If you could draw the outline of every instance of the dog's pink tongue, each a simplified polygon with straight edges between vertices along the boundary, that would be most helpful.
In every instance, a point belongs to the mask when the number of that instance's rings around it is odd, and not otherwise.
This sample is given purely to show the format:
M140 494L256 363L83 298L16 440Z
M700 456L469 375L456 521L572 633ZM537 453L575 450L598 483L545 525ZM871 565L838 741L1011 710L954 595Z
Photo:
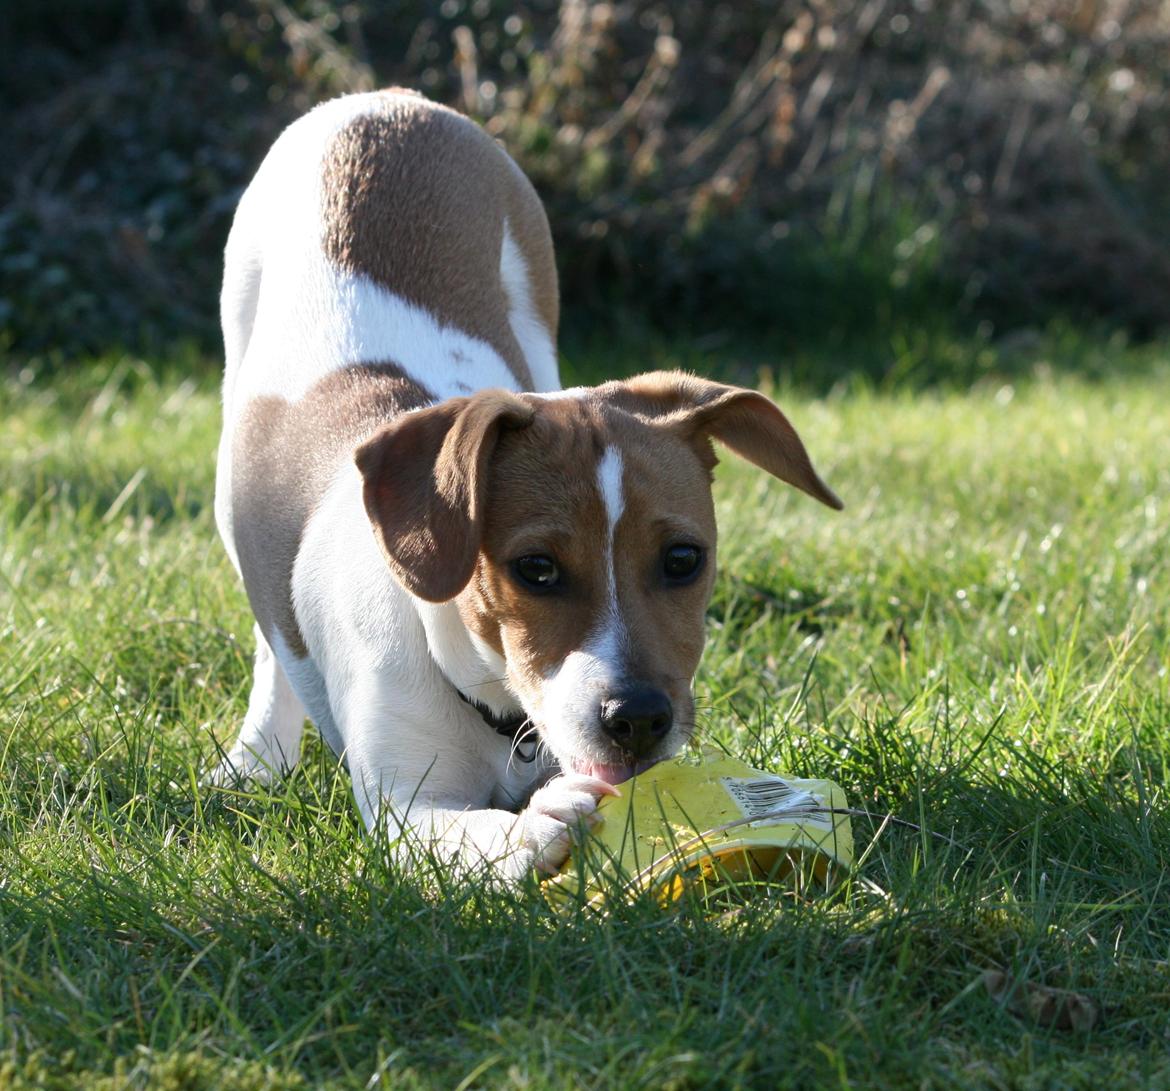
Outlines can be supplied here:
M579 771L585 774L614 785L621 783L651 767L655 762L639 762L634 765L618 765L594 763L587 763Z

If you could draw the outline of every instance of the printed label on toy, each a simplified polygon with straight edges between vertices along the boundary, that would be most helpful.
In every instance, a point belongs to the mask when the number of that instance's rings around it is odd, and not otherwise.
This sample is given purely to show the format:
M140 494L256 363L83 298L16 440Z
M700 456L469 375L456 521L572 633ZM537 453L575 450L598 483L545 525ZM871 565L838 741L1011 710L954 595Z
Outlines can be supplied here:
M833 828L833 816L816 809L825 806L823 798L811 792L793 785L779 777L763 777L743 778L721 777L720 782L746 818L774 822L794 822L827 830Z

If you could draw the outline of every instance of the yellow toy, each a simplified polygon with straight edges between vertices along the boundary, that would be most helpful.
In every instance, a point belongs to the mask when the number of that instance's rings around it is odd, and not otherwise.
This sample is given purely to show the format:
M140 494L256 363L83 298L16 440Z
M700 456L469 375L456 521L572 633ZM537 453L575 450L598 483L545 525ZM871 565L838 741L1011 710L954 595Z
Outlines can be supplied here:
M685 757L663 762L620 785L621 796L601 799L597 812L602 820L576 848L562 872L547 884L552 895L583 896L596 905L618 889L629 895L650 891L664 904L677 900L689 886L706 896L720 891L741 897L765 886L802 887L812 878L828 888L852 867L854 857L851 827L843 791L830 781L790 778L759 770L714 750L706 750L698 763Z

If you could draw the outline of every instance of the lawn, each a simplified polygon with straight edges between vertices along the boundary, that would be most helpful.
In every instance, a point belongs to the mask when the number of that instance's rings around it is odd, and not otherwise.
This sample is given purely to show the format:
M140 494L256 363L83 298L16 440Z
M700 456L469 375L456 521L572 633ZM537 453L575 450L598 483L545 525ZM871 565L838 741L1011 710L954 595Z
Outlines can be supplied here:
M212 792L197 781L245 712L251 647L248 605L215 536L210 504L218 412L214 369L192 358L153 367L129 359L8 371L0 396L0 1087L219 1088L1170 1087L1170 820L1166 813L1170 648L1170 353L1053 342L1017 363L982 357L986 376L965 387L783 384L777 394L848 510L837 516L727 455L716 476L722 555L698 691L707 736L760 766L835 779L872 818L853 819L861 868L830 896L767 898L715 913L634 903L604 916L555 913L531 889L509 893L400 874L360 830L346 778L312 738L297 774L271 791ZM751 358L734 373L755 381Z

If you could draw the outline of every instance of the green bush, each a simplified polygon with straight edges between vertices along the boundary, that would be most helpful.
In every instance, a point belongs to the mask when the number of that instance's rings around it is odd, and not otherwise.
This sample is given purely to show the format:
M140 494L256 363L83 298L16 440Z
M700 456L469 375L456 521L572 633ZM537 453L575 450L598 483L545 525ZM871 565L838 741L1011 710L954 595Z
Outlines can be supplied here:
M1170 320L1170 109L1165 58L1170 19L1152 0L1128 5L1122 22L1107 5L990 1L961 8L928 0L822 0L815 4L542 1L516 7L491 0L423 0L395 5L315 0L70 1L15 9L3 25L4 164L0 172L0 330L14 352L86 352L114 345L143 348L181 336L214 349L220 255L236 198L278 130L315 102L339 93L391 84L412 85L473 115L504 143L534 180L547 204L558 247L568 330L587 329L599 312L625 311L662 330L791 339L892 337L940 324L1020 326L1072 313L1150 333Z

